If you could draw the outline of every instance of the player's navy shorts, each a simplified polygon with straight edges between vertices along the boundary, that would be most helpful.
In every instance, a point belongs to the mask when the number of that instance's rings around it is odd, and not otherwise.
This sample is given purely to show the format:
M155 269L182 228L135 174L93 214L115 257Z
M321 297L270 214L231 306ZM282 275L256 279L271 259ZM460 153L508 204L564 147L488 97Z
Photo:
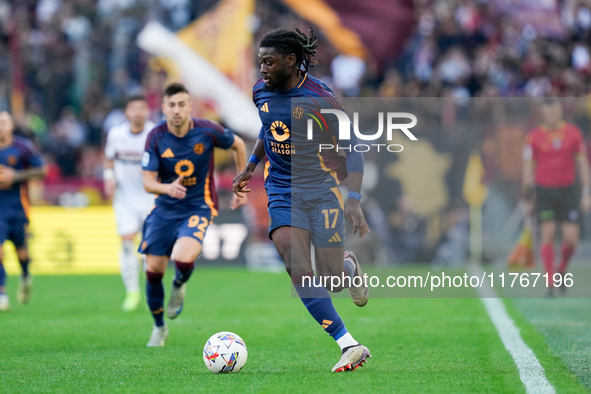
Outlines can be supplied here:
M552 188L536 186L536 212L540 222L547 221L569 222L578 223L580 217L579 208L579 193L576 186L572 186Z
M158 256L170 256L177 239L183 237L191 237L202 243L208 227L211 223L212 219L211 211L209 208L190 211L185 215L180 217L170 217L166 212L162 212L156 207L148 216L144 222L143 231L143 239L138 250L141 254L148 254Z
M313 245L317 247L344 247L345 240L344 201L338 188L334 188L304 193L278 194L269 194L268 199L269 223L268 233L271 240L273 231L279 227L286 226L301 228L310 231Z
M15 248L20 248L26 245L26 238L29 221L24 212L16 212L14 213L0 213L0 247L7 239L14 243Z

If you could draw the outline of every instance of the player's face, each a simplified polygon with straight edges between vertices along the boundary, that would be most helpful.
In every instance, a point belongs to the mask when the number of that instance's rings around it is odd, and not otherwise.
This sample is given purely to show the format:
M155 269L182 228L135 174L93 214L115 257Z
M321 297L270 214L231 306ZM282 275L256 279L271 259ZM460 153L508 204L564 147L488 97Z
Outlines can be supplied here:
M11 116L6 112L1 112L0 115L0 142L6 141L12 134L13 130L13 124Z
M560 102L554 102L550 104L546 104L542 105L541 110L542 118L545 123L551 125L555 125L559 123L562 119L562 107Z
M259 54L260 70L263 80L269 88L280 88L285 85L291 75L293 65L295 62L295 56L291 55L285 56L275 51L274 48L264 47L259 48Z
M189 94L182 92L165 98L162 107L163 112L167 119L167 123L175 127L181 127L187 122L191 113L191 104Z
M142 126L145 122L149 115L149 108L146 102L142 100L136 100L128 103L125 109L125 115L130 123L134 126L138 127Z

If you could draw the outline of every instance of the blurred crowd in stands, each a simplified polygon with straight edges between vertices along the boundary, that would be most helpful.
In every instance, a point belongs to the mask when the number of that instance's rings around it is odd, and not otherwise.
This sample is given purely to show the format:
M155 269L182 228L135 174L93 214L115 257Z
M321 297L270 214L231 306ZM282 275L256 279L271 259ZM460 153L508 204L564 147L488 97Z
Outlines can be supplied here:
M94 162L100 160L103 132L122 118L120 107L126 95L142 91L148 96L154 119L159 119L160 91L167 77L150 67L150 57L136 46L135 37L147 20L157 19L172 31L180 29L215 4L215 0L194 2L185 0L0 0L0 109L9 109L13 91L14 67L22 70L25 115L17 120L20 133L33 135L56 166L55 172L67 176L94 176L100 172ZM402 53L382 70L375 70L356 58L338 55L322 36L317 58L319 64L312 72L328 81L338 94L352 96L450 96L463 97L486 96L581 96L591 94L591 0L562 0L555 11L542 9L541 4L555 5L554 1L538 2L537 14L527 9L522 12L538 19L531 21L516 17L503 8L503 0L415 0L416 26ZM255 22L255 43L268 30L278 27L305 27L306 23L293 14L279 0L262 0L257 2Z
M136 36L148 20L155 19L172 31L177 31L216 4L215 0L0 0L0 110L11 110L16 116L17 132L34 140L41 147L49 165L48 182L71 177L101 181L104 136L110 127L123 120L122 104L128 95L142 92L147 96L154 121L160 120L161 91L168 78L135 43ZM316 66L310 72L326 81L338 95L356 97L534 97L553 96L574 97L591 96L591 0L537 0L513 2L509 0L415 0L416 25L402 52L381 69L358 58L339 55L321 34ZM294 14L280 0L257 0L253 27L253 83L257 77L256 50L261 36L275 28L306 28L309 24ZM414 213L407 198L402 196L383 209L399 213L390 221L409 237L406 260L430 257L416 255L421 248L416 234L427 232L425 222ZM24 106L20 115L12 107L20 98ZM454 217L463 218L463 213L453 210ZM518 2L521 8L512 9Z

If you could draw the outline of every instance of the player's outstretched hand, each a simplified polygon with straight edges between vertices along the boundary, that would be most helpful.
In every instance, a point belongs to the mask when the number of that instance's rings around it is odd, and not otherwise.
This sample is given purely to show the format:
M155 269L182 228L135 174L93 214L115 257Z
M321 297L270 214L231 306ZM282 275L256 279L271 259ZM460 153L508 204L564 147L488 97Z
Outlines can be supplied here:
M359 201L354 199L348 199L345 210L345 216L349 221L353 223L353 234L359 232L359 238L366 238L367 233L371 232L368 226L361 208Z
M114 179L105 179L104 184L104 190L105 194L108 199L113 199L117 185L116 180Z
M11 186L14 182L16 174L14 168L1 165L0 166L0 187L7 188Z
M245 193L251 192L251 189L246 189L246 187L249 183L248 181L252 178L253 174L253 170L248 169L248 165L244 170L237 175L233 180L233 191L235 195L239 198L245 198L244 192Z
M230 204L230 208L233 210L235 210L243 206L247 203L247 199L246 195L240 196L234 195Z
M186 195L186 191L187 191L186 187L182 185L182 181L184 178L183 176L179 176L176 180L172 182L169 186L167 194L172 197L174 198L181 199L185 197Z

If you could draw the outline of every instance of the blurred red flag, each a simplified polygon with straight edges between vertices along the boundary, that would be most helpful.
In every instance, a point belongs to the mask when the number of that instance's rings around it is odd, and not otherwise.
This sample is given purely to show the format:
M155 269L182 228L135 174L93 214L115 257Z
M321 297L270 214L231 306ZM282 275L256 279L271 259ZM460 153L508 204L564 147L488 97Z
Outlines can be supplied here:
M533 248L533 241L532 226L530 221L526 219L522 232L518 241L512 250L508 258L508 266L514 268L532 268L536 265Z
M322 31L339 52L349 55L373 60L379 69L383 68L386 63L399 55L406 39L411 33L415 23L414 16L414 8L412 0L388 0L380 1L346 0L283 0L288 6L302 17L320 27Z

